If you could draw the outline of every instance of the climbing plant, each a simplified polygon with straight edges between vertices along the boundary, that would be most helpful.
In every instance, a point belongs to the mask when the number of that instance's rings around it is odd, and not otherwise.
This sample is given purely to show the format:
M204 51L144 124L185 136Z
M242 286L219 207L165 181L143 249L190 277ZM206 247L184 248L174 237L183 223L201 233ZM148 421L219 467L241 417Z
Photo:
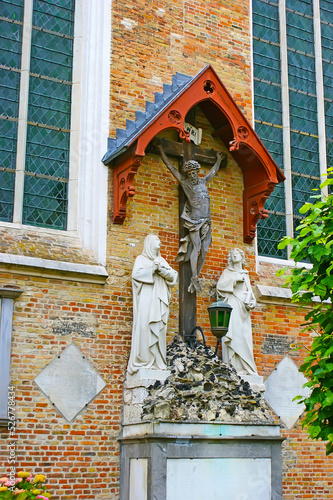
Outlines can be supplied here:
M295 238L285 237L279 245L282 250L289 244L291 248L290 257L296 262L296 266L286 278L286 286L290 286L293 294L292 301L307 307L305 329L312 330L314 338L310 349L300 368L309 381L305 385L311 389L308 397L296 396L305 406L305 417L302 424L308 431L311 438L326 441L326 455L333 453L333 194L325 196L318 194L313 196L313 203L307 203L299 210L304 217L297 229L298 234ZM328 187L328 192L333 184L332 168L327 178L320 188ZM303 266L302 262L309 262L312 266ZM278 275L284 274L286 269L279 271Z

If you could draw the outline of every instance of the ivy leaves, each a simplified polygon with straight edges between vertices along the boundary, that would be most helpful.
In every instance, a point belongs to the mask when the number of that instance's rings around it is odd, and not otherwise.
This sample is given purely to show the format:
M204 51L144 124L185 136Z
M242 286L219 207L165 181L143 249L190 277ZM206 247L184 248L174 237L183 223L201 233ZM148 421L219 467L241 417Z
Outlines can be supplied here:
M333 307L332 303L333 295L333 194L323 198L319 195L314 196L314 203L307 203L299 210L305 217L297 228L298 234L296 238L285 237L278 247L282 249L289 245L291 249L290 257L296 262L296 266L286 278L286 286L290 286L293 294L292 301L298 302L300 306L307 306L306 323L306 329L316 332L309 354L305 359L299 370L309 379L305 385L311 389L309 397L297 397L305 406L305 418L302 425L307 428L311 438L327 441L326 448L326 455L333 453ZM320 187L333 186L332 169L330 169L329 177ZM280 276L285 273L285 269L278 272ZM299 264L305 262L309 264Z

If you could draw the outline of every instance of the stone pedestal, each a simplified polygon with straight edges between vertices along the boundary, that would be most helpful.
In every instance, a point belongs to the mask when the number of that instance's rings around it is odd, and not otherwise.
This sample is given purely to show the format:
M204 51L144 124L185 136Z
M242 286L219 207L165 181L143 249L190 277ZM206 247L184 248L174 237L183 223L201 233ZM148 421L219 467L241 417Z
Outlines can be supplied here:
M279 427L271 424L261 425L232 424L196 422L146 422L146 423L124 425L121 439L121 500L201 500L205 498L212 500L233 500L240 498L247 500L282 500L282 480L281 439Z
M175 338L167 347L167 359L170 372L162 372L159 379L157 371L141 371L133 376L128 376L124 388L124 413L122 433L119 439L121 444L121 500L282 500L282 469L280 428L273 423L262 393L254 390L254 386L263 386L261 377L255 376L245 382L247 376L243 377L200 344L191 349L179 338Z

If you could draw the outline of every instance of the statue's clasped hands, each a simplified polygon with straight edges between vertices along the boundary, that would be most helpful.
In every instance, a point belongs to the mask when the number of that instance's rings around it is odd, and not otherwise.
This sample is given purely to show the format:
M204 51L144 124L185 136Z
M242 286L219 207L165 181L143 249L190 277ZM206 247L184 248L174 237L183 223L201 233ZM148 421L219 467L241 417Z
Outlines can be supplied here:
M153 269L154 273L156 271L160 271L161 265L161 263L159 259L157 257L155 260L154 258L153 265Z

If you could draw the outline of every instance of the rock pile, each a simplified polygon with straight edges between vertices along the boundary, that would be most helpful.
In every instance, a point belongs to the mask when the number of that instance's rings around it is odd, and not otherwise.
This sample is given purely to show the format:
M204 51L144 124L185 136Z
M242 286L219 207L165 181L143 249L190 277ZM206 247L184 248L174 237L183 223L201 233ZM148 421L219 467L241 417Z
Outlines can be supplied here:
M266 423L271 422L266 404L261 394L253 391L248 382L244 382L234 369L223 362L208 349L199 343L194 349L189 348L177 335L167 347L167 356L168 368L172 374L163 382L157 381L147 388L148 394L145 399L142 417L144 421L155 419L161 420L184 421L218 421L228 423L232 422L253 423Z

